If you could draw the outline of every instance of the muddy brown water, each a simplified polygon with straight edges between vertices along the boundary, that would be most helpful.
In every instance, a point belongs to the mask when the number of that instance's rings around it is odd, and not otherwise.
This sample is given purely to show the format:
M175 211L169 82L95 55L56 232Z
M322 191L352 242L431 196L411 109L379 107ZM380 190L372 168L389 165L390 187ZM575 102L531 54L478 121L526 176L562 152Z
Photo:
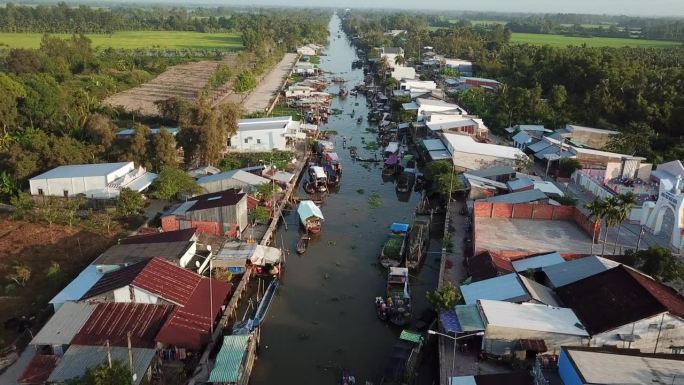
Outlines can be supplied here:
M344 112L333 116L322 129L338 131L333 139L343 167L342 181L339 191L327 195L321 208L325 219L321 234L313 238L306 253L300 257L294 252L300 230L297 212L286 213L287 230L282 223L276 236L276 246L282 245L289 250L280 288L262 329L260 353L251 378L251 385L294 384L334 384L340 382L340 371L345 368L355 375L359 384L367 380L379 384L384 366L401 330L380 321L375 314L374 298L385 291L386 270L378 265L377 258L392 222L411 222L415 208L421 198L418 192L398 199L393 182L382 182L380 165L352 161L347 150L342 149L342 136L347 137L347 145L358 146L360 157L371 157L374 153L363 149L362 137L367 142L375 141L375 134L368 132L366 99L361 95L344 99L334 98L332 107ZM321 59L321 69L345 78L350 89L363 80L363 71L351 69L351 62L358 57L341 29L340 18L333 16L330 23L330 43ZM425 292L433 289L437 279L439 239L431 241L431 250L418 276L410 279L415 321L426 307ZM379 207L373 209L368 201L370 194L379 195ZM332 84L327 91L336 94L340 86ZM364 116L364 124L356 125L357 116ZM298 196L306 196L300 185Z

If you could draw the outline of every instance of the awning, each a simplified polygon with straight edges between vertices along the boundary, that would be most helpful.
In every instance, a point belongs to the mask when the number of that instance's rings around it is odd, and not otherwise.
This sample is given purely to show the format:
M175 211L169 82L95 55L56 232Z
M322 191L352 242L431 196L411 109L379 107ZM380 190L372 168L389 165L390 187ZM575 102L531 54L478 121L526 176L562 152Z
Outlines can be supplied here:
M403 330L401 333L399 338L402 340L415 343L418 344L422 342L422 335L418 333L406 330Z
M439 318L443 329L448 333L462 333L463 331L462 327L456 314L455 311L447 310L442 310L439 314Z
M397 155L391 155L385 160L384 164L390 166L395 165L399 163L399 159Z
M484 324L480 313L476 305L457 305L455 308L455 312L463 332L477 332L485 330Z
M522 350L529 351L537 352L538 353L542 353L548 351L547 347L543 339L520 339L520 343Z
M399 143L397 142L390 142L384 151L387 152L394 153L398 152L399 148Z
M324 219L323 215L319 207L312 201L308 200L304 201L301 201L297 209L297 211L303 223L307 219L313 216L320 218L322 220Z
M398 223L394 223L390 226L390 230L393 232L400 232L404 233L408 231L409 227L409 225L408 224Z
M224 337L222 346L216 358L216 363L210 374L209 379L209 383L234 383L239 381L241 373L242 363L248 347L250 335L229 335Z

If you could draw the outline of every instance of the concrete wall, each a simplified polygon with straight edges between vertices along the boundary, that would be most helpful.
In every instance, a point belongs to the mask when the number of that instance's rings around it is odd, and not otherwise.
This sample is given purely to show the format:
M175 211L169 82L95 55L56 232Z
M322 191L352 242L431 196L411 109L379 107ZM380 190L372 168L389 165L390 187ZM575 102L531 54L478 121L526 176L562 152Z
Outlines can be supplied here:
M131 302L136 303L155 304L159 301L158 297L147 292L141 290L137 288L130 286L126 286L121 288L120 288L113 291L114 302L121 303L129 303Z
M659 353L673 353L669 346L684 346L684 321L677 317L667 314L658 314L658 315L630 324L593 336L590 342L590 346L600 347L604 345L616 346L619 348L633 348L640 349L642 352L653 353L654 349ZM617 334L632 334L637 335L641 338L631 343L619 339Z
M283 150L287 149L284 129L279 129L277 130L261 130L239 131L229 140L231 144L230 148L238 151L255 152L266 152L274 149Z

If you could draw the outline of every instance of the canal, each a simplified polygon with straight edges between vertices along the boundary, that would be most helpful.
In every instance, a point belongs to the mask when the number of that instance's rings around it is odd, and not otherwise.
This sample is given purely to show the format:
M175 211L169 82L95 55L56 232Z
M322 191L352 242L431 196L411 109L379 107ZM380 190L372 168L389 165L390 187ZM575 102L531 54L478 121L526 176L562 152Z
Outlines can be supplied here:
M387 273L376 261L392 221L411 223L414 211L421 198L419 193L413 193L408 197L398 198L393 183L382 182L380 165L352 161L348 151L342 148L342 137L347 137L347 145L359 147L359 157L372 157L375 152L364 149L364 143L376 141L376 134L368 132L366 98L361 95L333 99L332 108L339 110L322 129L337 131L333 139L343 167L342 181L339 191L327 195L321 208L325 218L321 234L312 240L306 253L299 257L294 251L299 233L297 212L285 214L286 228L282 223L276 236L276 245L289 249L280 288L262 329L259 357L251 378L252 385L293 384L339 384L341 369L348 369L361 385L367 380L378 384L388 357L401 329L390 326L377 318L373 302L375 297L384 294ZM341 28L341 20L334 14L329 25L330 41L319 66L331 76L341 76L347 80L346 85L349 89L363 81L363 70L351 70L351 63L358 58ZM414 322L427 307L425 292L434 289L438 276L440 240L433 238L428 256L418 276L411 279ZM336 94L340 87L332 83L327 92ZM439 236L441 223L435 223L433 234ZM364 116L364 124L356 125L357 116ZM307 196L300 186L298 196Z

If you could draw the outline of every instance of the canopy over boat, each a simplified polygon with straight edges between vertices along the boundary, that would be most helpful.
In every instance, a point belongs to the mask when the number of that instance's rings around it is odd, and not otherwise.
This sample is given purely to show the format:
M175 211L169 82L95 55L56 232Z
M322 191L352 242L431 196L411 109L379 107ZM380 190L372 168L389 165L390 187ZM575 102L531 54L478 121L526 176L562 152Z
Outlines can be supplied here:
M385 152L394 153L398 152L399 148L399 143L397 142L390 142L385 149Z
M393 232L396 232L403 233L407 232L409 228L409 224L399 223L394 223L390 226L390 230Z
M335 170L332 166L328 164L324 164L323 168L328 175L335 176L336 174Z
M388 166L392 166L397 164L399 163L399 159L398 156L393 154L386 159L384 163Z
M316 217L324 221L323 215L320 209L313 201L309 200L305 200L300 202L297 209L297 212L300 217L300 219L305 226L306 224L306 220L311 217Z
M317 178L326 178L326 176L325 172L323 168L319 166L312 166L311 169L316 177Z
M328 162L335 163L339 163L339 157L337 153L335 152L327 152L325 155L325 157Z
M408 277L409 271L408 273L408 268L402 267L390 267L389 275L391 276Z
M330 152L334 151L334 146L333 142L325 140L317 140L316 145L319 152Z
M244 266L247 260L256 265L263 266L267 264L276 264L281 261L282 253L280 249L256 244L251 244L236 242L229 242L217 253L213 266L226 268Z

